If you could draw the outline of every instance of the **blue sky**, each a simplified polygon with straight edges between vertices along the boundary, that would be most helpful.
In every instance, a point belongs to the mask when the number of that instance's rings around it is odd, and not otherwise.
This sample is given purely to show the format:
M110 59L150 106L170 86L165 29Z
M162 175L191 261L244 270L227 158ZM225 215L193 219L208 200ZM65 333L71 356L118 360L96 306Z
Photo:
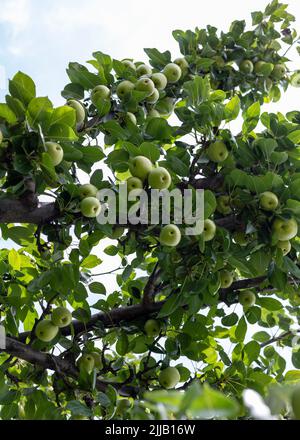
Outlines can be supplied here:
M226 29L231 21L237 18L250 18L250 11L263 9L267 2L263 0L242 1L238 0L205 0L153 0L149 2L141 2L137 0L115 0L111 1L93 0L6 0L0 0L0 66L5 67L6 79L19 70L25 71L34 78L40 95L48 95L56 104L60 102L60 91L68 81L65 70L69 61L83 62L89 59L93 51L100 50L120 59L128 57L144 60L143 47L156 47L162 50L170 49L175 57L178 52L177 45L171 34L172 30L203 27L207 24L212 24L222 29ZM289 0L290 8L293 13L298 12L299 0ZM5 89L0 90L0 99L4 97ZM293 101L293 93L289 96Z

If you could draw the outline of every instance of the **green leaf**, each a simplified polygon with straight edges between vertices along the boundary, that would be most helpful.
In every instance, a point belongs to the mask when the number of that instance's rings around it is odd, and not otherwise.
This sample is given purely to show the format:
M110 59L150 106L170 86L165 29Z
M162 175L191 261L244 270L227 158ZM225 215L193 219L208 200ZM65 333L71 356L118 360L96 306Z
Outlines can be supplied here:
M15 124L17 121L17 117L15 114L7 104L1 103L0 104L0 119L4 119L5 120L10 124Z
M154 163L159 160L160 156L160 152L159 148L156 144L149 142L143 142L140 146L139 151L140 149L140 154L146 157L147 157Z
M299 144L300 142L300 130L296 130L292 132L287 136L289 140L295 144Z
M75 127L76 123L76 114L75 110L71 107L66 105L67 106L62 106L54 109L51 115L50 124L51 125L58 124L62 124L67 125L71 127Z
M150 120L146 126L146 134L152 138L154 139L161 140L168 140L171 138L172 134L172 129L166 120L162 118L152 118L154 119L150 119Z
M114 256L118 254L119 250L118 247L114 246L115 245L110 245L104 249L104 253L110 256Z
M27 106L32 99L36 96L36 88L34 83L32 79L27 75L19 71L13 78L13 79L9 81L9 88L10 94L14 97L18 99Z
M205 190L204 193L204 219L207 219L215 212L217 204L216 198L213 192L209 190Z
M91 292L96 294L105 295L106 293L106 289L104 285L100 282L94 282L89 285L89 288Z
M155 48L145 48L144 50L147 55L148 55L150 63L152 66L160 70L162 70L166 65L167 64L171 62L171 53L168 51L163 52L163 53L159 51Z
M243 342L246 335L247 329L247 325L246 321L244 317L242 317L239 321L239 322L235 330L235 337L237 341L242 342Z
M282 309L283 307L282 303L279 301L273 298L265 297L260 297L257 301L258 304L262 307L268 310L273 311L277 311Z
M67 68L67 73L72 83L78 84L84 88L86 90L90 90L94 88L94 87L98 85L103 84L103 82L100 77L100 76L94 74L88 71L88 69L84 66L78 63L74 62L71 62L73 63L70 63L68 69Z
M187 96L188 104L195 108L197 108L202 102L207 101L209 97L210 87L210 83L208 77L204 78L197 76L191 81L185 82L183 88Z
M76 141L78 138L72 128L67 125L63 124L53 124L55 125L51 125L49 129L48 129L45 137L48 139L62 141Z
M57 181L58 178L56 173L55 168L53 165L53 162L51 158L48 153L42 153L41 160L41 167L42 171L46 174L47 178L53 181Z
M243 359L246 364L249 365L254 361L257 360L260 353L260 346L258 342L254 341L249 341L245 346L243 350L244 354L244 358Z
M45 125L46 122L48 122L53 108L51 101L46 97L38 97L40 98L35 98L31 100L28 106L27 113L27 118L29 123L32 128L37 128L38 124Z
M16 271L20 270L21 266L21 259L19 254L15 249L11 249L9 252L8 257L8 261L13 270L17 270Z
M240 110L240 100L238 96L234 96L225 106L225 117L227 121L230 121L235 119L238 117Z
M76 99L80 100L84 98L84 88L79 84L69 83L71 84L67 84L61 94L65 99Z
M102 260L98 257L94 255L90 255L84 259L81 264L81 267L86 269L90 269L96 267L102 263Z

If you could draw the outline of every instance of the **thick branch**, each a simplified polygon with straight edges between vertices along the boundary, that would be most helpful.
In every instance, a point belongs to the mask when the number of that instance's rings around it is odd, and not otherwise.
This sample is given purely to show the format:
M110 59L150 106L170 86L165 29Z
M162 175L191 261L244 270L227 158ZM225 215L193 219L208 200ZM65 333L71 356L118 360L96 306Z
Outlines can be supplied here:
M0 223L26 223L39 224L46 223L57 217L59 213L55 203L41 203L36 207L30 207L22 201L15 199L6 198L4 199L0 199Z

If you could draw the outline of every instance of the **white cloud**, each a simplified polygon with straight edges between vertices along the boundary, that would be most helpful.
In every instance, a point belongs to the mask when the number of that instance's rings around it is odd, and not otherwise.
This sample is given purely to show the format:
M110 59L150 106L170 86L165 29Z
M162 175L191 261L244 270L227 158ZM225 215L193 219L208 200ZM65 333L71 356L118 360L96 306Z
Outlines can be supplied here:
M14 55L18 55L21 52L23 45L21 36L23 31L29 26L30 22L30 0L2 0L1 4L0 15L0 23L7 25L9 45L7 48L8 51Z

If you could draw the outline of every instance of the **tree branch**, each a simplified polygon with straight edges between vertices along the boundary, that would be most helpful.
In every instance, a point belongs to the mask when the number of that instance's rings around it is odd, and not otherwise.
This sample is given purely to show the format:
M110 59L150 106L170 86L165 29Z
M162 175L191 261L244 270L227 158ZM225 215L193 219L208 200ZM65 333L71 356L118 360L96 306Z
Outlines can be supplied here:
M25 223L40 224L49 222L55 218L59 215L59 211L55 203L39 203L39 205L34 207L30 206L21 200L10 198L0 199L0 223Z

